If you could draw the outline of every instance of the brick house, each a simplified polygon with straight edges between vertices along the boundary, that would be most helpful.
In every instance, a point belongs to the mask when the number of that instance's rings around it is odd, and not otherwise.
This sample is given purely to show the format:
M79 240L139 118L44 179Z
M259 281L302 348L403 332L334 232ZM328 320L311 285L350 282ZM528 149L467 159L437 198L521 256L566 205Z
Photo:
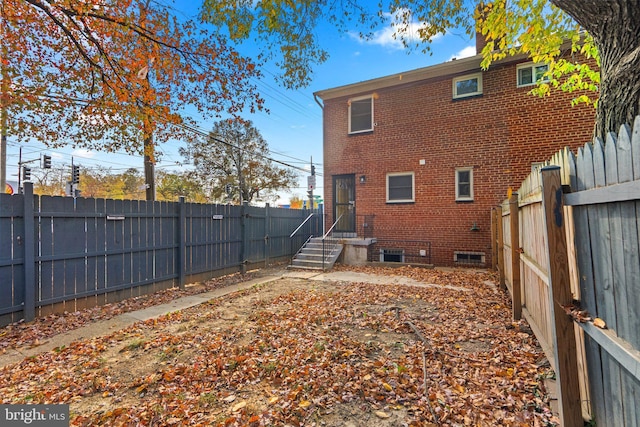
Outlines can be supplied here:
M490 209L505 199L509 187L516 189L537 163L547 160L564 145L574 149L592 139L595 112L592 106L571 106L572 94L553 92L551 96L539 98L528 93L547 65L533 63L523 57L515 57L497 62L484 72L480 66L481 56L477 55L415 70L316 92L323 105L324 194L327 228L339 217L335 230L345 237L372 237L376 244L367 241L370 260L385 261L423 262L446 266L471 264L488 265L490 261Z

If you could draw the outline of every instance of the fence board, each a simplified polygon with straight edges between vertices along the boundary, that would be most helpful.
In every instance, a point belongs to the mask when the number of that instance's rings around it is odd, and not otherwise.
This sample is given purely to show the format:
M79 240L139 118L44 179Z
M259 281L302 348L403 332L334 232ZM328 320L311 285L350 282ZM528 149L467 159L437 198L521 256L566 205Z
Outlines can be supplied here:
M511 272L512 266L511 253L512 255L511 244L511 231L510 222L509 207L508 202L502 204L502 225L503 247L503 263L506 287L510 295L513 295L512 288L512 276Z
M512 307L512 316L514 320L520 320L522 312L522 294L520 268L520 227L518 203L518 193L513 193L509 199L510 215L511 263Z
M588 420L592 418L591 399L589 384L588 366L587 362L584 332L577 324L574 327L576 337L578 369L580 373L579 380L583 417ZM577 300L581 300L579 272L577 261L577 256L575 226L574 212L572 206L567 206L565 202L566 239L568 244L567 253L570 277L570 286L572 294ZM568 185L570 189L576 189L576 166L574 154L565 146L563 153L564 166L562 170L562 182L563 186Z
M611 253L613 272L612 280L615 305L615 317L617 334L624 339L628 339L630 335L630 325L629 312L627 304L627 287L625 287L626 269L625 262L626 256L624 240L626 233L626 225L630 225L630 221L623 221L623 211L624 207L622 203L609 203L608 211L611 234ZM626 139L624 135L626 130L624 126L620 129L621 141L617 141L615 134L608 133L605 149L605 155L606 159L605 170L607 185L620 183L619 174L629 176L631 172L631 158L625 146ZM629 379L624 371L620 371L621 381L621 401L633 394L633 387ZM636 418L635 405L626 404L622 402L624 421L625 425L632 425ZM634 234L638 235L634 224ZM636 256L635 262L636 266L638 260ZM620 150L620 157L617 155Z
M591 313L597 313L596 291L593 276L593 267L591 261L591 247L589 217L589 206L575 206L574 211L574 218L576 230L582 230L576 233L576 245L580 283L580 292L582 307ZM589 374L589 389L591 396L603 396L605 392L604 386L603 371L600 355L600 346L590 337L585 335L586 356ZM587 190L595 185L592 172L588 172L593 166L591 143L586 143L584 147L579 149L576 164L576 188L579 192ZM604 399L593 398L591 401L592 413L596 419L606 419L606 409Z
M595 222L597 240L591 250L595 249L593 257L599 262L594 263L594 273L603 304L597 315L606 321L613 329L617 329L616 312L616 304L614 290L615 284L613 280L614 269L611 254L611 227L609 221L609 209L607 205L600 204L595 206L593 218ZM612 409L607 412L612 415L607 419L615 425L623 425L623 415L621 379L620 368L613 358L605 351L601 355L603 365L608 371L608 375L605 381L605 386L609 392L610 396L606 403ZM596 187L606 187L606 174L604 148L599 138L594 144L593 167Z

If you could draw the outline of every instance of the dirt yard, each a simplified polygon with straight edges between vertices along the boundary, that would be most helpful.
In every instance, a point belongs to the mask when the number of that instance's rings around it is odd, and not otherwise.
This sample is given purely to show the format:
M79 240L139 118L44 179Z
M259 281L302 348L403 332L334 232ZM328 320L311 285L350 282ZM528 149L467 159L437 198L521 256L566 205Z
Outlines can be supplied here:
M98 338L77 342L0 370L0 403L70 403L72 425L324 426L549 426L558 422L550 411L541 379L550 373L542 367L543 354L526 323L511 323L509 300L491 282L494 278L487 273L404 269L361 270L369 273L407 276L426 284L422 286L317 281L291 278L283 278L188 309L134 325Z

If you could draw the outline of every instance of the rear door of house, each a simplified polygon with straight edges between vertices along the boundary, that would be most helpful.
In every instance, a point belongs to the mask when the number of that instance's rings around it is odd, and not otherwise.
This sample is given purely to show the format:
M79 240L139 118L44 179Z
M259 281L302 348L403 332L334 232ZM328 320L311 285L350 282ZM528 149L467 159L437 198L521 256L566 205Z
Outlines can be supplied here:
M355 233L356 206L355 208L355 174L348 175L337 175L333 177L334 211L334 219L341 218L334 229L336 232L349 233Z

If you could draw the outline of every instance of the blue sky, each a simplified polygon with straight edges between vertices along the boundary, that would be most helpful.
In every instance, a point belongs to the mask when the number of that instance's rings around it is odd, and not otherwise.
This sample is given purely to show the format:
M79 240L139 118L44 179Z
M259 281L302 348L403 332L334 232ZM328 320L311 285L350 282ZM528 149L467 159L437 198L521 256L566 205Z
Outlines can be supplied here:
M329 54L329 59L314 70L313 79L308 87L297 90L287 90L277 84L273 79L278 70L273 67L267 68L264 79L257 84L271 113L246 114L244 118L251 119L268 143L272 158L307 169L312 156L318 174L316 194L323 195L322 180L322 110L312 97L315 91L336 87L449 61L453 56L458 58L475 54L475 42L463 35L449 34L437 38L432 45L432 55L416 51L408 52L393 38L391 28L381 31L370 41L365 42L349 34L339 33L335 28L328 26L317 29ZM142 158L119 153L90 152L71 148L50 150L38 142L23 145L23 160L38 158L43 152L52 155L54 165L70 164L72 155L76 164L89 168L99 165L110 168L115 172L120 172L129 167L134 167L142 171ZM172 171L178 171L187 167L175 164L184 161L177 151L183 145L178 141L158 146L162 156L156 168ZM7 154L7 181L16 181L19 145L9 136ZM306 197L307 173L300 172L299 185L289 193L280 193L280 199L274 204L287 204L291 196ZM194 7L185 0L176 2L176 8L190 14ZM211 129L211 120L201 119L198 127L207 132Z

